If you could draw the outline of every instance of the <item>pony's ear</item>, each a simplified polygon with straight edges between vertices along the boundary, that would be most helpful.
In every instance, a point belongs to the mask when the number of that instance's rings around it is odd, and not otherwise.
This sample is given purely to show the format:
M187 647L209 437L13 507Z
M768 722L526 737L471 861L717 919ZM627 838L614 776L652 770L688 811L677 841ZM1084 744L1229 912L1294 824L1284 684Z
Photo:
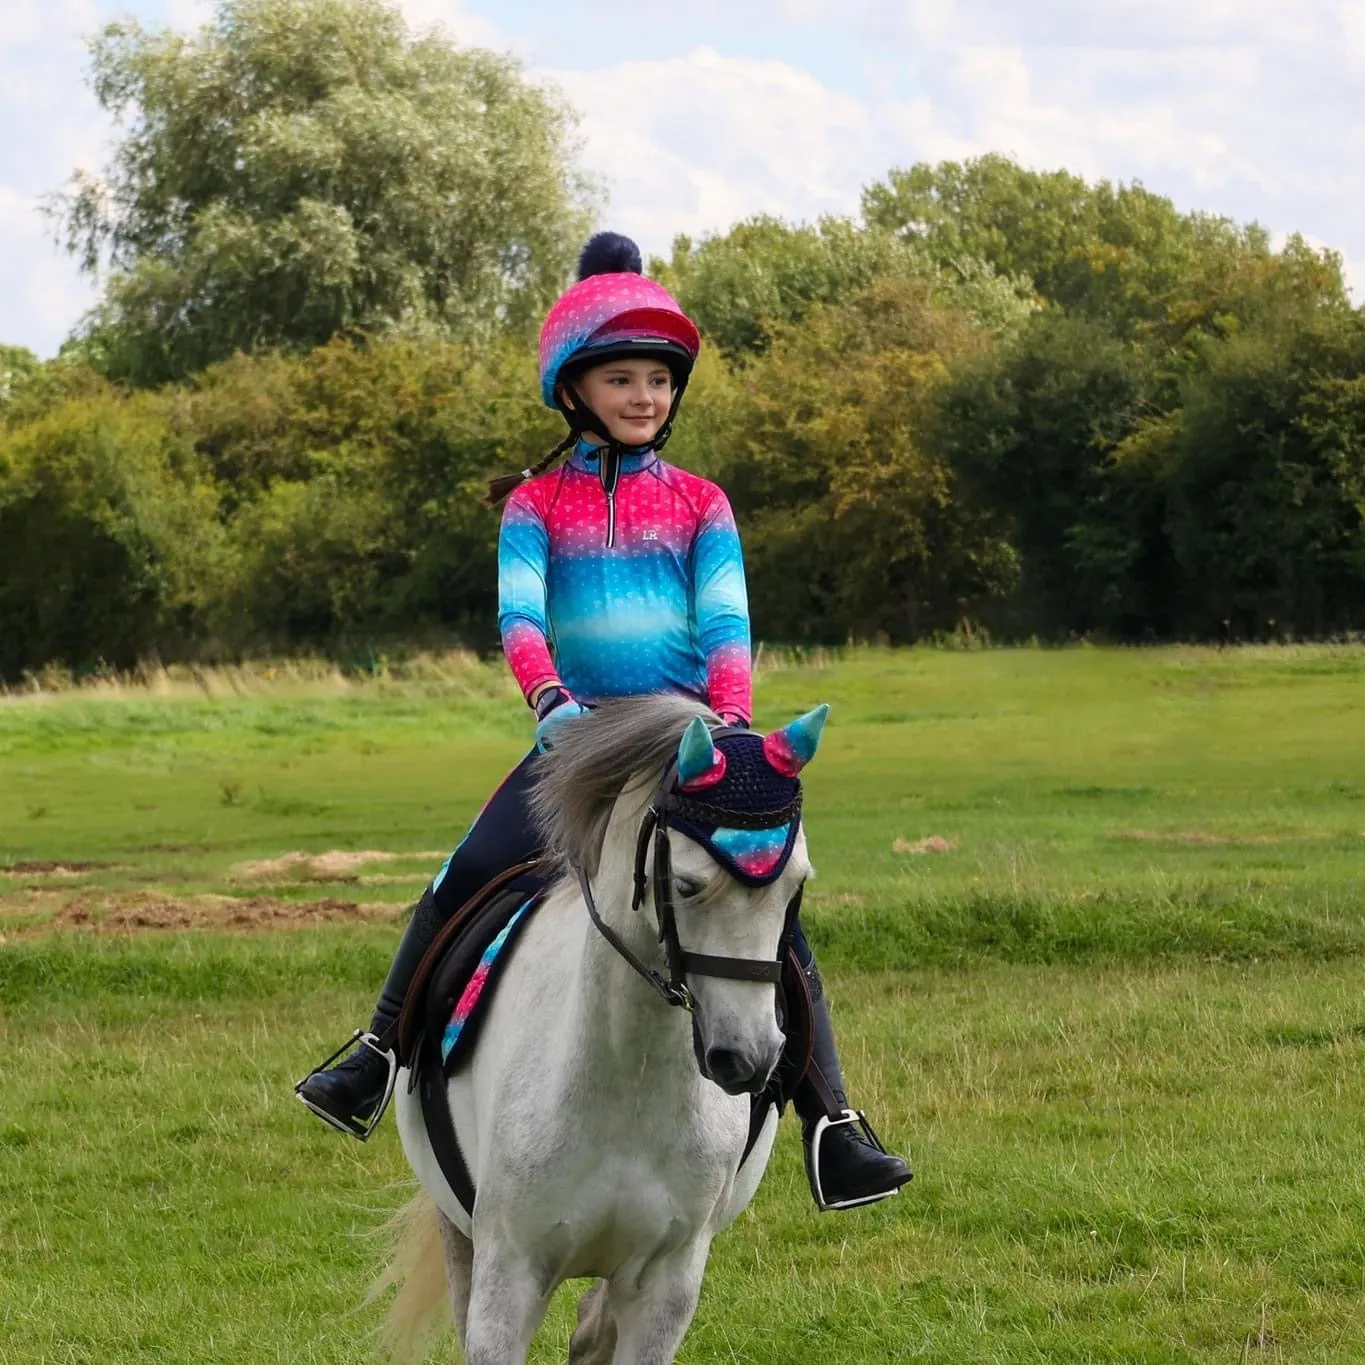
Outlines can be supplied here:
M714 744L709 727L701 716L696 716L692 720L680 740L678 752L678 778L681 785L699 784L703 780L715 772L717 781L723 772L723 756Z
M830 709L828 704L822 704L784 727L765 736L763 743L765 756L772 767L784 776L793 777L815 756Z

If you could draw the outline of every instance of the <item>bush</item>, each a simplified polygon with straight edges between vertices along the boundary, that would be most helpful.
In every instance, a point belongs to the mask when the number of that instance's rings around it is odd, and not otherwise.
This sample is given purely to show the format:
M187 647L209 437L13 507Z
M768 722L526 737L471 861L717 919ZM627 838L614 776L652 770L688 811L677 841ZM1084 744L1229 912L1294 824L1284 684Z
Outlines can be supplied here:
M952 471L922 440L927 416L953 359L987 343L970 321L937 305L928 282L885 277L843 305L814 307L801 324L776 328L770 350L741 369L735 391L718 411L702 413L703 424L718 423L716 474L730 493L746 544L755 631L762 637L794 642L839 642L851 636L905 641L952 628L984 598L1008 585L1013 569L1013 556L956 497Z
M10 679L54 661L81 671L102 662L128 668L143 655L179 647L195 635L213 588L211 566L219 541L214 493L191 446L172 432L164 400L154 397L125 398L106 388L88 397L69 400L34 422L0 433L0 676Z
M1356 317L1258 329L1207 349L1202 367L1186 383L1180 419L1170 432L1170 536L1186 583L1179 601L1182 630L1191 634L1260 638L1322 635L1365 627L1365 325Z
M215 624L221 637L240 649L299 644L323 648L344 637L442 632L485 646L494 642L498 515L480 502L488 476L536 460L559 437L558 418L539 404L530 354L509 344L475 349L448 342L336 342L296 359L241 357L208 370L184 401L184 417L220 491L234 572Z

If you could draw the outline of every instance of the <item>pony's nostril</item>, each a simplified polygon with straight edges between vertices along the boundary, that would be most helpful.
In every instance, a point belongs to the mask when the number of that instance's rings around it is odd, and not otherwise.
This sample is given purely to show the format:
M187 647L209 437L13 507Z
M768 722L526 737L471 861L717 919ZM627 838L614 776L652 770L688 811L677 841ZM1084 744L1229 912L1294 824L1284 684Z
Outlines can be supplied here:
M735 1093L746 1088L756 1079L754 1063L744 1054L736 1050L715 1047L706 1051L706 1065L709 1076L725 1090Z

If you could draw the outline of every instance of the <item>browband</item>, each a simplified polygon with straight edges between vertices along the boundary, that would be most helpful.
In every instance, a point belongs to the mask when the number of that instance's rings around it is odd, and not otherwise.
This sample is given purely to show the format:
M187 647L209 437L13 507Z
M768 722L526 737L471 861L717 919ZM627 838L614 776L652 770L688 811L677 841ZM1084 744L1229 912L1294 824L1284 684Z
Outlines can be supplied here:
M800 793L785 807L775 812L739 812L708 804L676 792L661 792L654 803L656 809L667 811L699 824L746 830L776 829L788 824L799 815L801 808L801 797Z

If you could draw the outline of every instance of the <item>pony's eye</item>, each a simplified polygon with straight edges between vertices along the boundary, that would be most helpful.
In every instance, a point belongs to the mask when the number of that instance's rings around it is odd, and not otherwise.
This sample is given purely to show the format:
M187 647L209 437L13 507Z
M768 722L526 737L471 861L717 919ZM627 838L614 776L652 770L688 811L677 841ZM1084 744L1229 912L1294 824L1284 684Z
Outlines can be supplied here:
M675 890L682 899L690 899L700 894L704 885L699 881L692 878L679 876L674 879Z

